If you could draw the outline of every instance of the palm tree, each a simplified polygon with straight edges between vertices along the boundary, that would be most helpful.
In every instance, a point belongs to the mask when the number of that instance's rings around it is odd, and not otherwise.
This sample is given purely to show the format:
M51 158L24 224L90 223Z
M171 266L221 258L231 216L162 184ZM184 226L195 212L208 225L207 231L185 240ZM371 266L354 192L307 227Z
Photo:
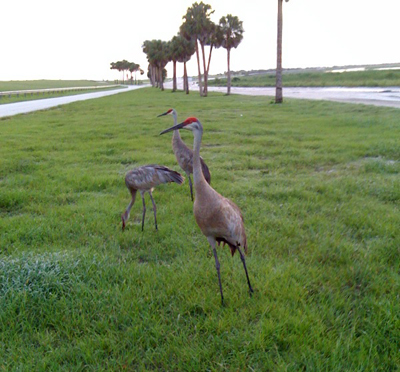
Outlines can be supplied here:
M207 94L207 74L205 52L204 48L212 33L215 27L213 23L210 19L210 15L215 11L211 11L211 6L202 2L198 3L197 2L187 9L187 13L183 16L184 22L180 28L180 34L188 40L194 40L195 42L198 71L200 95L205 97ZM202 79L199 48L197 42L199 42L201 47L204 76L204 91L202 85Z
M155 54L154 41L147 40L143 42L142 49L145 54L146 54L148 62L149 62L148 69L148 76L150 80L151 85L154 87L158 86L158 82L156 78L156 66L154 62Z
M130 64L131 63L126 60L121 60L123 61L111 62L110 65L111 65L110 69L115 69L119 71L120 73L122 70L123 76L123 82L124 84L124 79L125 71L128 70L129 70Z
M166 76L166 72L165 67L167 64L171 59L170 46L170 42L163 41L159 40L157 40L155 44L156 52L156 64L158 68L159 74L159 78L160 88L163 92L164 90L164 85L163 83Z
M190 60L191 56L195 53L195 46L194 41L190 40L187 40L179 34L175 37L177 38L176 40L178 44L179 48L178 49L178 62L183 63L184 65L184 71L183 80L184 90L188 95L189 93L189 89L188 78L187 74L186 63Z
M140 65L135 63L130 63L128 69L131 74L131 85L133 81L133 73L135 73L135 84L137 83L136 80L136 72L140 70Z
M283 14L282 10L283 0L278 0L278 16L277 39L277 57L276 80L276 88L275 103L283 103L282 84L282 34L283 18ZM284 0L287 2L290 0Z
M173 63L173 88L172 90L174 93L177 89L177 84L176 67L177 61L178 63L179 56L181 52L180 47L181 49L181 43L180 39L183 39L179 35L178 36L174 36L170 42L170 57Z
M110 65L110 69L117 70L117 67L116 62L111 62Z
M211 28L210 26L210 31L206 44L210 47L209 51L209 55L207 67L206 72L207 80L208 80L210 65L212 53L213 48L218 48L222 46L223 37L220 25L212 24ZM206 93L208 93L208 84L206 87Z
M163 82L165 77L165 69L166 64L170 61L170 50L169 43L161 40L147 40L142 44L143 51L147 56L149 63L149 77L152 83L152 85L158 87L162 90L164 90Z
M220 27L222 36L222 41L221 45L227 50L227 93L229 96L231 89L231 85L230 62L230 52L232 48L237 48L243 38L243 33L244 31L243 26L243 22L239 20L237 16L233 16L229 13L226 17L222 17L219 22Z

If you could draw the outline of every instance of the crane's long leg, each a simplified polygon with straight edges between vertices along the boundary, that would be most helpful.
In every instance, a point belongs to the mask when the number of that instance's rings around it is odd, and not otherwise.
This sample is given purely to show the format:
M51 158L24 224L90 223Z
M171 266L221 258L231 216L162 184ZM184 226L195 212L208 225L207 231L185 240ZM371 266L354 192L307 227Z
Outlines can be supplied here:
M143 208L142 221L142 232L144 229L144 222L146 210L145 202L144 193L141 193L142 200L143 204Z
M194 200L193 195L193 188L191 179L190 174L187 174L189 182L190 190L191 198L192 202Z
M224 300L222 286L221 282L220 269L220 264L217 256L216 245L216 240L213 238L207 238L213 250L213 252L215 260L216 268L218 276L219 285L221 297L221 301L222 305L224 304Z
M155 226L156 230L158 230L157 225L157 223L156 212L157 214L156 205L152 195L152 192L151 191L149 192L151 200L153 205L153 209L155 222Z
M248 284L250 293L250 297L253 292L254 292L251 286L250 282L246 265L245 260L245 258L238 244L236 247L239 252L244 268L245 271Z

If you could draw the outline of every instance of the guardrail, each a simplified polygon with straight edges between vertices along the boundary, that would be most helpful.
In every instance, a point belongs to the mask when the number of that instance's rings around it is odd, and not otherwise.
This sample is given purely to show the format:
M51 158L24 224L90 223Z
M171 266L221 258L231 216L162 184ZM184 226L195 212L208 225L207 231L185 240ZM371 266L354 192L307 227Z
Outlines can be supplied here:
M34 94L38 95L42 93L43 95L46 93L62 93L70 91L75 91L99 89L103 89L121 86L120 84L116 84L112 85L93 86L79 87L74 87L56 88L36 89L28 90L6 91L0 91L0 98L7 96L10 98L14 95L18 97L23 94L25 98L29 93L32 97Z

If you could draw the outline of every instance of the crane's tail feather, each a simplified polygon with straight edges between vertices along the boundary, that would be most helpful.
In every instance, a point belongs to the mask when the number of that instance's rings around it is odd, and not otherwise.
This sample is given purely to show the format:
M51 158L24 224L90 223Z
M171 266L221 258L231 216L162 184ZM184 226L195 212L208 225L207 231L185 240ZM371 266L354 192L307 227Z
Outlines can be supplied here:
M224 238L217 237L216 240L218 242L218 246L222 241L224 247L226 243L228 245L231 251L232 256L234 255L237 249L237 247L233 244L229 242Z
M160 178L164 183L173 182L178 183L176 184L181 184L184 182L184 178L180 173L173 170L167 167L158 165L155 168L159 174Z
M226 243L229 247L231 252L231 254L233 257L239 245L240 247L240 243L238 242L237 241L237 245L235 245L229 242L224 238L217 237L216 240L219 246L222 242L224 247ZM244 247L243 247L246 254L247 254L247 240L245 239L244 243Z
M182 184L184 181L184 177L179 173L175 171L171 171L170 170L169 175L172 181L178 183L178 184Z

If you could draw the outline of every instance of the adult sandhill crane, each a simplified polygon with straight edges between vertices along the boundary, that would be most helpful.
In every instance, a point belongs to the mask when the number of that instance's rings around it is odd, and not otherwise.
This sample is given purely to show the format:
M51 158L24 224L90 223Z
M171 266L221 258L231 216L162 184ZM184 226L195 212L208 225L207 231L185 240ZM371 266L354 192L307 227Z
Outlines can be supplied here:
M122 223L122 230L124 230L130 214L130 211L135 201L137 191L139 190L143 203L142 226L142 232L144 228L144 221L146 210L144 195L147 191L149 193L153 206L155 225L156 230L158 231L156 215L156 205L152 196L152 192L156 186L165 183L175 182L179 184L183 183L184 179L181 174L166 167L161 165L156 165L152 164L139 167L127 172L125 179L125 183L131 194L132 198L125 212L121 215Z
M189 180L191 199L193 202L193 194L191 177L190 176L193 172L193 151L189 148L186 145L181 138L179 130L174 130L172 141L172 147L178 163L181 168L186 174ZM200 156L200 161L202 170L206 180L210 185L211 179L210 171L204 161ZM177 125L177 113L175 109L170 109L162 114L158 115L158 117L168 115L172 115L174 120L174 125Z
M223 302L223 292L221 283L220 268L220 264L217 257L216 242L219 246L221 242L228 245L230 248L232 256L238 251L245 271L250 294L253 293L249 278L244 255L240 247L244 248L245 253L247 253L247 243L243 217L239 208L230 200L224 197L217 192L207 183L201 170L200 153L200 148L203 131L203 127L199 120L193 117L189 117L183 122L163 131L160 134L166 133L172 130L184 129L191 130L194 136L193 159L193 175L195 192L194 211L195 220L202 232L206 237L213 250L218 278L222 304Z

